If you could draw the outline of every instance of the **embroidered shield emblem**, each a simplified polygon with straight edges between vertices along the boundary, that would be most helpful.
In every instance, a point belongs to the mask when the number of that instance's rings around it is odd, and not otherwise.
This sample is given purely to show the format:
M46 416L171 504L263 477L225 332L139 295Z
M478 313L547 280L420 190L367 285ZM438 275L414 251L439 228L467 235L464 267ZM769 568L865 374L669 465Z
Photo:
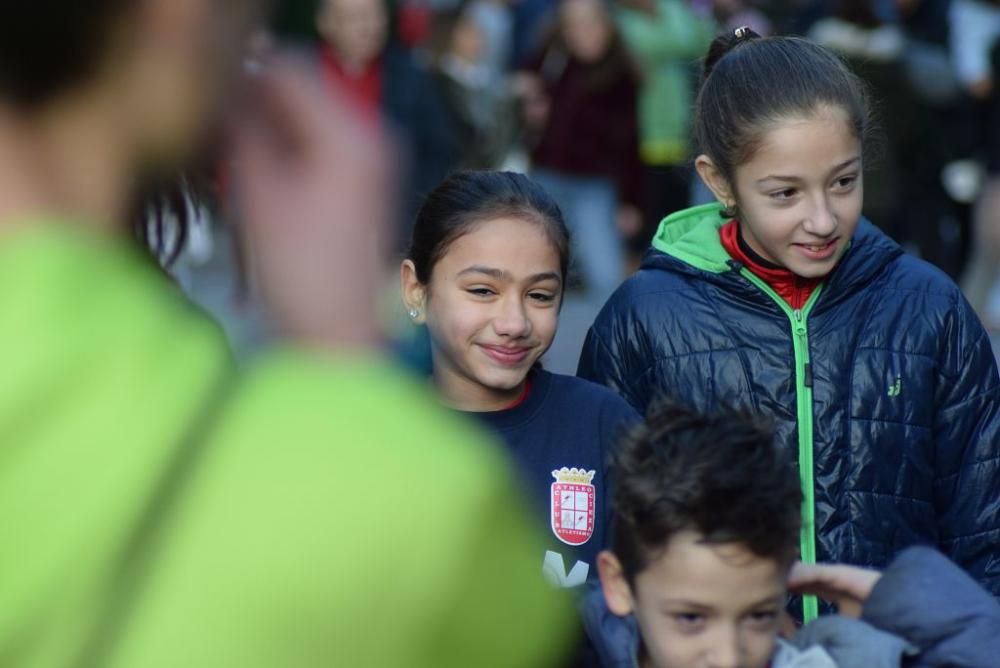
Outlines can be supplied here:
M551 472L556 481L551 486L551 522L552 530L559 540L569 545L577 546L586 543L592 536L595 524L596 490L591 482L596 471L564 467Z

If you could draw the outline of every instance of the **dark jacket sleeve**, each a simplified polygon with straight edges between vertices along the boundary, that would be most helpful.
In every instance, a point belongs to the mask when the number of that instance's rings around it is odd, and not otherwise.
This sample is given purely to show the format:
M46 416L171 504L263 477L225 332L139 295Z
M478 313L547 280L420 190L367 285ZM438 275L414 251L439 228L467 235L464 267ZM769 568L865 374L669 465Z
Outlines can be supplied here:
M912 663L904 663L909 668L921 668L933 666L958 666L964 668L994 668L1000 660L1000 604L957 566L935 550L925 547L913 547L901 552L883 574L865 605L862 620L901 637L918 647L919 654Z
M990 341L982 325L965 299L958 294L955 307L947 317L941 343L935 403L934 431L935 443L935 503L939 521L939 544L943 552L996 596L1000 596L1000 560L997 556L1000 545L1000 403L1000 382Z
M628 368L629 355L615 338L610 335L610 330L616 326L614 312L610 303L603 310L595 323L590 329L586 337L578 366L577 376L607 386L619 394L640 413L645 413L647 401L646 392L634 381ZM612 301L617 299L613 296Z

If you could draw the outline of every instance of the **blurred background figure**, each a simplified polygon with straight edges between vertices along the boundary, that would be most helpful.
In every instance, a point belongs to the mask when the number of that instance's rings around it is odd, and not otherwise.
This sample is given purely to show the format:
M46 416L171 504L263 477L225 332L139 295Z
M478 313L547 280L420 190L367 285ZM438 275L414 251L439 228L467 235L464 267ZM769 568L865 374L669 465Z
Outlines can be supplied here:
M501 81L506 78L513 62L514 52L514 13L511 5L513 0L473 0L469 5L469 11L472 19L482 33L484 44L483 60L492 81Z
M403 207L400 214L398 248L404 247L409 237L409 222L418 207L421 197L435 187L459 161L460 147L438 83L399 38L399 21L393 22L385 0L320 0L315 24L322 41L320 52L323 65L331 84L345 91L374 120L384 117L400 133L406 159L403 164Z
M605 6L598 0L563 0L559 7L555 27L528 64L521 81L521 93L529 99L526 120L534 137L531 148L532 176L556 199L570 228L577 260L576 283L599 308L625 277L623 231L635 232L640 221L642 171L638 155L638 97L639 75L627 47ZM575 286L572 274L569 285Z
M489 35L484 29L476 9L486 1L470 5L462 4L452 9L442 10L435 15L432 35L427 46L427 58L444 94L445 102L459 151L455 166L461 169L496 169L504 164L515 143L519 125L513 100L508 89L505 70L497 69L498 62L491 62Z
M773 33L773 25L770 17L750 0L715 0L710 4L711 12L721 30L733 30L744 25L750 27L753 31L762 36L767 36Z
M669 213L689 206L693 172L690 165L691 121L696 76L693 65L704 54L715 35L716 26L710 18L698 13L686 0L621 0L616 15L625 43L637 60L642 74L638 113L640 126L641 156L644 171L642 221L639 227L628 230L627 236L631 267L637 265L659 223ZM720 7L725 0L715 3Z
M950 13L953 57L958 78L967 95L981 160L986 165L986 179L973 213L973 245L969 264L962 278L963 290L987 327L996 335L1000 330L1000 311L990 300L995 294L1000 262L1000 101L997 96L996 81L1000 32L1000 6L977 0L953 0Z
M893 3L870 0L846 0L842 2L815 2L800 18L800 27L814 40L841 54L872 88L878 100L881 145L878 158L869 168L866 180L866 215L905 247L957 279L964 267L969 248L969 204L976 198L967 182L965 160L972 157L975 143L968 133L967 115L949 55L948 0L904 0Z

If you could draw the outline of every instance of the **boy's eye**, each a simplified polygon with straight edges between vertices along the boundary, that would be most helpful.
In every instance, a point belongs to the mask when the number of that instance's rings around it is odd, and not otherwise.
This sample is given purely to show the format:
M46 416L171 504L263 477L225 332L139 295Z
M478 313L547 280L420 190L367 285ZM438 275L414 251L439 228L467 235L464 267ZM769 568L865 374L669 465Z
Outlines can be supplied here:
M749 620L754 627L766 629L770 628L776 624L779 613L775 610L764 610L751 613Z

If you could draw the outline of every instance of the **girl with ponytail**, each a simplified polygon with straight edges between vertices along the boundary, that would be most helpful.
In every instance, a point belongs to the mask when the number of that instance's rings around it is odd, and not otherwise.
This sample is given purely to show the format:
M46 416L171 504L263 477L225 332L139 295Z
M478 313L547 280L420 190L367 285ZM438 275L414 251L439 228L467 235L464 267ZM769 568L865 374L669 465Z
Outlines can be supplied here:
M804 497L801 559L806 562L820 560L884 567L899 551L915 542L934 545L970 572L986 588L1000 595L1000 562L996 557L1000 526L996 491L1000 486L1000 383L988 337L956 285L929 264L910 256L862 216L864 169L871 123L865 86L836 56L809 41L788 37L760 38L745 26L715 39L708 52L696 108L697 172L719 202L669 214L661 224L641 269L609 300L588 334L579 369L580 376L611 386L641 411L659 394L666 394L707 412L723 404L761 413L775 422L777 443L796 454ZM805 618L817 614L816 600L805 600Z

